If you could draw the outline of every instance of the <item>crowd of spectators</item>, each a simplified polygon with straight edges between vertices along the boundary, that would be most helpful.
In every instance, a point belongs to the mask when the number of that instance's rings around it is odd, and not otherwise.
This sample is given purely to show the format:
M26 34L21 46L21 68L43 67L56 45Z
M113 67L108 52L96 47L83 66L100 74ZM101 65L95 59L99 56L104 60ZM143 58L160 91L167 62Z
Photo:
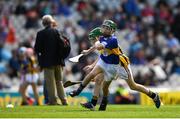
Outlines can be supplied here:
M72 51L69 57L77 55L84 49L88 49L91 45L87 36L89 31L96 27L101 25L104 19L111 19L117 23L118 29L115 35L118 37L120 46L121 46L125 54L129 56L136 82L150 86L158 86L170 81L172 85L180 84L180 10L180 2L177 0L107 0L1 0L0 3L0 89L11 87L3 80L10 80L11 83L13 79L18 77L18 67L17 62L18 58L16 54L17 50L20 46L33 47L36 33L41 27L40 19L44 14L49 14L53 15L58 23L58 28L65 31L71 40ZM97 55L93 53L80 59L80 63L74 64L67 61L65 71L65 80L82 80L85 74L82 70L83 67L93 62Z

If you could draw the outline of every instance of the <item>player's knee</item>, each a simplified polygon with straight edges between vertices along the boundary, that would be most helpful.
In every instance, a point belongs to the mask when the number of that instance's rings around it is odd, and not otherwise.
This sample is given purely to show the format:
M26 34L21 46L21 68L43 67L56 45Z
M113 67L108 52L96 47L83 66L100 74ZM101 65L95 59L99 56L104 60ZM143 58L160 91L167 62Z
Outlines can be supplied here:
M102 79L96 79L96 84L101 85L102 81Z
M137 88L135 84L131 84L133 85L129 85L130 89L132 90L136 90Z

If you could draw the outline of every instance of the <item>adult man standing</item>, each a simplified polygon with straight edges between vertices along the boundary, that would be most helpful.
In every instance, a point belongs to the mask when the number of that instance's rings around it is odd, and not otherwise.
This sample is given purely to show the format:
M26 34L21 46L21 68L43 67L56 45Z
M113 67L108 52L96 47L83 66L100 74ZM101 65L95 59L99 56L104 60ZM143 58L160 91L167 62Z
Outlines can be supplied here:
M56 96L56 93L60 99L63 105L67 105L66 97L62 81L62 74L63 66L65 65L64 60L62 56L63 46L64 45L62 40L60 39L60 35L57 29L53 28L52 25L53 18L49 15L45 15L42 19L42 23L44 27L45 28L41 30L37 33L35 45L35 51L37 55L39 64L40 66L44 71L44 78L45 78L48 95L49 104L51 105L55 105L58 104Z

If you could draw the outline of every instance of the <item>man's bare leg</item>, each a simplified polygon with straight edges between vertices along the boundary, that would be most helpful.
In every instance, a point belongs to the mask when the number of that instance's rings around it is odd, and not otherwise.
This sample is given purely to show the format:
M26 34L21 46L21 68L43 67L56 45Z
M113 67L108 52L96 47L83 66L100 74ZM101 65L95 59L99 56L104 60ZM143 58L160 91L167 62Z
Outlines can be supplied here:
M105 74L101 73L97 75L94 80L95 80L95 84L92 100L91 98L91 103L95 106L96 106L98 98L99 98L100 91L102 86L102 83L104 79L104 75Z
M86 108L91 110L95 110L95 106L96 106L100 91L104 77L104 74L103 73L99 73L94 79L95 80L95 84L93 96L90 102L85 103L81 103L82 106Z
M141 92L145 94L154 100L154 102L156 106L156 108L159 108L161 104L161 102L158 94L151 91L151 90L140 84L137 84L134 80L133 76L132 75L131 69L129 68L126 69L126 70L128 74L128 79L126 81L130 88L130 89L135 90Z
M95 76L96 76L100 73L103 73L103 71L99 66L95 66L91 72L86 76L80 85L78 89L73 91L68 94L72 97L79 95L82 91L93 78L94 80Z
M103 96L99 109L101 111L105 111L107 106L108 101L109 87L112 81L104 81L103 84Z

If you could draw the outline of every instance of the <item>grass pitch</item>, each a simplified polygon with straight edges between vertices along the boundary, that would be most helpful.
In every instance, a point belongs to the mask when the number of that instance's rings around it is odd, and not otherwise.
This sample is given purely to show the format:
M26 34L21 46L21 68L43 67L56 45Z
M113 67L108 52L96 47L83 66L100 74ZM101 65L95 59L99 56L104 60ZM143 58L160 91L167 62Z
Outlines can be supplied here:
M0 108L0 118L180 118L180 105L168 106L163 106L159 109L157 109L153 106L130 105L108 105L107 110L105 111L98 111L98 107L100 106L97 106L96 111L92 111L82 108L84 107L78 106L20 106L12 108Z

